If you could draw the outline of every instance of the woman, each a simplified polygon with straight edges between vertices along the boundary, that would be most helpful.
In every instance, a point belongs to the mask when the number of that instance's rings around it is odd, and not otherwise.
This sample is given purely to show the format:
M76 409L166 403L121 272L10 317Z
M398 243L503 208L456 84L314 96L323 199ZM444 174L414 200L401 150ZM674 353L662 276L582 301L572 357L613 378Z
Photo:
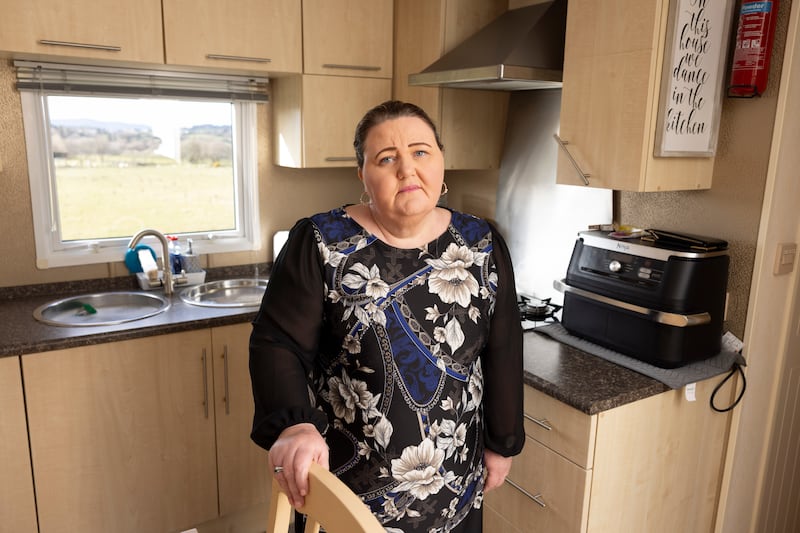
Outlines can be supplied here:
M253 440L266 449L277 480L296 507L302 505L310 462L328 467L366 502L388 531L480 531L482 494L502 483L524 442L522 415L522 340L512 267L506 245L495 229L484 220L436 206L445 189L442 146L432 121L418 106L390 100L369 111L357 126L354 144L364 193L360 202L297 222L276 262L251 336L250 363L255 401Z

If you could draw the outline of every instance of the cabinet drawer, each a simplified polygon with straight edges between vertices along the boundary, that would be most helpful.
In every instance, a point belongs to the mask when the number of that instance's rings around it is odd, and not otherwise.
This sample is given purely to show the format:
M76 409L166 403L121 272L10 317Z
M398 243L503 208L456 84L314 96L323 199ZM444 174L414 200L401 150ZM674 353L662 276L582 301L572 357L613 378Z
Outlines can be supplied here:
M592 472L577 466L531 438L527 438L524 451L513 460L511 472L502 486L486 495L485 502L491 518L496 520L498 515L518 530L528 533L545 532L580 532L588 517L588 498Z
M571 461L584 468L592 468L594 446L596 434L596 416L587 415L527 385L524 392L525 431L527 435L562 455Z

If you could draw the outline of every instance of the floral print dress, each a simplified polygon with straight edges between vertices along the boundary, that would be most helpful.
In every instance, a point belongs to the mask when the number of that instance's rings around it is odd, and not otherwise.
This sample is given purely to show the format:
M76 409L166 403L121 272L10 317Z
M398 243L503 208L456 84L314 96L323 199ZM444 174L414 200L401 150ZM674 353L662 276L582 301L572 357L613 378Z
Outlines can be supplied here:
M483 457L484 446L504 456L519 454L524 442L522 419L522 341L511 263L503 240L485 220L453 211L448 230L425 247L411 250L392 247L368 233L340 208L299 221L275 263L251 339L250 364L256 408L252 438L267 450L286 426L302 422L313 422L325 437L330 450L330 469L358 494L389 532L480 531L484 476Z

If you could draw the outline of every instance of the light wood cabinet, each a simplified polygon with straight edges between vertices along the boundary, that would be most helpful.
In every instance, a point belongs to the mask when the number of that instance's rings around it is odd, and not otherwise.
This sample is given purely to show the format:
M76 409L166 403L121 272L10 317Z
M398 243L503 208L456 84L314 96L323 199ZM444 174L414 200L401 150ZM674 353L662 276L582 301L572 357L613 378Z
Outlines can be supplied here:
M172 531L217 516L217 488L214 437L214 411L209 402L213 392L206 387L213 383L210 363L203 358L210 355L207 331L197 331L27 355L23 359L31 447L41 533Z
M393 0L303 0L303 50L305 74L318 74L388 78L392 77Z
M393 0L303 0L303 35L304 75L272 80L274 132L274 161L276 165L296 168L355 167L356 161L352 142L356 125L368 109L392 97Z
M557 183L585 185L581 173L589 174L588 185L592 187L632 191L656 191L706 189L711 187L714 158L698 157L694 158L654 157L654 148L669 2L665 0L611 0L600 2L593 0L569 0L568 11L559 135L566 144L559 152L557 166Z
M276 165L299 168L328 167L356 167L353 140L356 125L367 110L391 97L391 80L386 79L315 75L304 75L273 80L273 118L275 123L274 144L274 156Z
M255 444L249 437L253 423L254 406L249 368L249 339L252 326L248 323L212 328L215 413L220 516L225 516L268 501L271 480L268 475L267 452Z
M597 531L647 531L652 533L680 531L709 532L713 529L730 415L712 411L707 402L718 379L713 378L697 384L695 402L684 399L683 390L667 392L590 416L582 413L530 387L525 389L526 432L527 438L524 450L514 461L506 483L486 496L485 528L489 531L568 533L589 533ZM725 398L716 398L717 405L725 404Z
M239 69L277 73L298 73L302 71L301 6L299 0L239 0L235 2L220 2L216 0L163 0L163 8L166 64Z
M499 169L501 159L509 97L508 92L412 86L408 85L408 76L421 71L506 10L508 4L506 0L403 0L395 3L395 62L393 86L393 98L417 104L427 112L438 126L443 143L446 169Z
M37 521L25 413L19 357L5 357L0 359L0 416L0 481L0 532L13 533L37 533Z
M163 63L163 45L160 0L72 0L68 2L57 0L0 0L0 51L45 55L67 56L93 59Z
M31 446L41 533L179 531L268 500L266 453L249 440L253 409L248 367L249 324L243 324L22 356Z

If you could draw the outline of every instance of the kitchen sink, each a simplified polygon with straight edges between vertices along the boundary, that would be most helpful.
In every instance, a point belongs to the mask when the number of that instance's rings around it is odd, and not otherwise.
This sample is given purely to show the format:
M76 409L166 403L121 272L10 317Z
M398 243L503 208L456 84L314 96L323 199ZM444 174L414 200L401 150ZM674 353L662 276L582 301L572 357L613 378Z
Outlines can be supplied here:
M70 327L81 326L99 326L114 325L142 319L156 315L163 312L169 308L170 304L169 300L159 295L147 293L130 291L116 291L110 292L80 295L54 301L45 304L34 310L33 314L35 319L50 325Z
M184 302L194 305L209 307L252 307L259 306L269 280L253 278L242 278L207 282L196 286L185 289L181 292L180 297Z

